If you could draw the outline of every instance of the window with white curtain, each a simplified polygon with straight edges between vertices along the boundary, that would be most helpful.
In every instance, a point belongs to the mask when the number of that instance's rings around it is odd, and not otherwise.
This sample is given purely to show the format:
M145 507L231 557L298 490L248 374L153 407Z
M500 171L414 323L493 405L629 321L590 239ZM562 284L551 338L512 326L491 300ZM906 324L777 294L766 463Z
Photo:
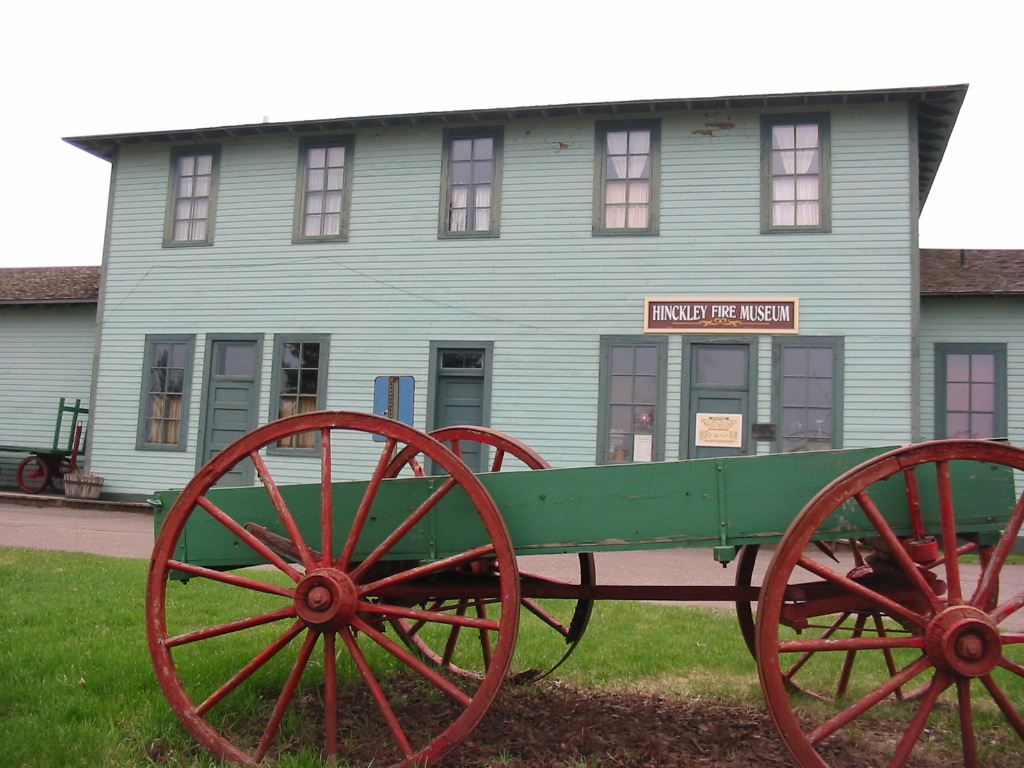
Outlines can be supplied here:
M208 245L213 243L213 222L219 166L219 149L214 147L197 148L191 147L174 149L171 158L171 175L164 238L164 246L189 245Z
M657 234L658 159L660 131L657 121L645 121L641 123L601 123L597 124L595 170L597 185L595 193L594 234Z
M353 143L351 137L304 141L300 146L296 219L293 241L343 240L347 238L351 175L352 171Z
M830 144L828 115L803 116L778 115L764 117L762 127L763 231L789 231L798 230L829 231L829 152Z
M145 363L142 374L142 390L137 445L139 449L160 450L185 450L186 430L194 344L194 336L172 336L152 335L145 338Z
M329 337L325 335L291 334L275 337L273 368L275 378L272 384L272 407L270 415L271 420L322 410L325 406ZM312 431L283 438L275 444L274 449L287 449L288 453L294 454L296 450L316 448L318 438Z
M442 204L439 228L439 237L496 237L499 233L499 208L502 142L502 132L498 127L479 130L453 130L445 132L443 152L443 175Z

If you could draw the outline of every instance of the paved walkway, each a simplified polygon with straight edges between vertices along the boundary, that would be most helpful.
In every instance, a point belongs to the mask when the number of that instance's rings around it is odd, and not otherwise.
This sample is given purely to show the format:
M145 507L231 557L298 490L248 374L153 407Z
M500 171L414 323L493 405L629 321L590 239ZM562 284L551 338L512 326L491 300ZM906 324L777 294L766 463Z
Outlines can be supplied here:
M0 494L0 546L83 552L122 557L149 559L154 539L153 522L148 505L112 505L106 502L65 501L62 497L14 497L10 494ZM677 585L732 586L735 576L735 563L725 569L713 560L711 550L706 548L678 548L635 552L598 553L595 557L598 583L604 585ZM520 558L521 570L576 582L579 576L576 555L543 555ZM1024 591L1024 566L1007 566L1002 573L1001 592L1004 597ZM761 552L752 582L758 585L772 553ZM1006 622L1009 627L1024 630L1024 611L1019 611ZM732 608L732 602L705 602L700 604ZM975 576L978 566L964 566L965 575Z

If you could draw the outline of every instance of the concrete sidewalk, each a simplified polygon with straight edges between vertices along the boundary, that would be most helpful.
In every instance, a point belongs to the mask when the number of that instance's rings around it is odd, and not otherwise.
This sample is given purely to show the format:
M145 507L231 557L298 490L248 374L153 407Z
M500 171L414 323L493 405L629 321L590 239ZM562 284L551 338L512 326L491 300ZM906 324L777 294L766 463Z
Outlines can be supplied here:
M36 495L0 493L0 546L81 552L105 555L149 559L154 539L152 509L146 504L127 504L98 501L66 499L62 496L40 494Z

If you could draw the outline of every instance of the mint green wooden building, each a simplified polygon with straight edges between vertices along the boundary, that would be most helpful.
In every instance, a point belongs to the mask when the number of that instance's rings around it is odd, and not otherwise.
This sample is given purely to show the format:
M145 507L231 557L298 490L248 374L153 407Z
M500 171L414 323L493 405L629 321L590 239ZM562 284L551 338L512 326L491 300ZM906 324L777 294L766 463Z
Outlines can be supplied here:
M605 103L375 116L70 138L69 143L112 162L111 188L100 307L89 463L111 497L141 498L156 489L184 484L202 463L236 436L270 419L318 408L371 410L377 377L412 377L411 420L420 429L475 422L514 434L559 466L905 443L934 436L936 420L933 345L971 335L939 311L929 328L922 328L917 223L967 88L966 86ZM316 481L319 463L310 445L278 445L268 456L279 480ZM1005 413L1020 410L1003 381L1001 426L1011 428Z

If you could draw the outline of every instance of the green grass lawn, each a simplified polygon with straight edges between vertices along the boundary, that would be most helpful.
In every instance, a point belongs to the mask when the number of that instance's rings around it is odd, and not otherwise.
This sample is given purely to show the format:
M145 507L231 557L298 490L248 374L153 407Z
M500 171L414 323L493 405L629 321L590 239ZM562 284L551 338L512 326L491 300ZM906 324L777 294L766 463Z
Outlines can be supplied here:
M147 649L144 622L144 593L148 562L79 554L0 548L0 765L13 767L128 766L172 765L193 768L216 764L195 743L171 711L157 683ZM745 647L731 611L633 603L598 603L589 629L576 653L557 672L558 679L579 687L597 689L628 689L689 698L716 699L762 706L755 665ZM240 667L232 637L222 650L223 659L213 652L196 662L196 672L222 680ZM551 642L525 623L519 640L527 655L531 645ZM281 759L278 764L298 768L319 765L315 754L306 753ZM1011 695L1019 702L1024 696L1019 688Z

